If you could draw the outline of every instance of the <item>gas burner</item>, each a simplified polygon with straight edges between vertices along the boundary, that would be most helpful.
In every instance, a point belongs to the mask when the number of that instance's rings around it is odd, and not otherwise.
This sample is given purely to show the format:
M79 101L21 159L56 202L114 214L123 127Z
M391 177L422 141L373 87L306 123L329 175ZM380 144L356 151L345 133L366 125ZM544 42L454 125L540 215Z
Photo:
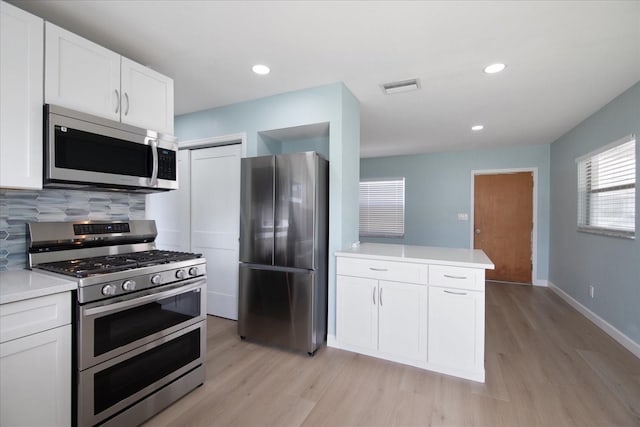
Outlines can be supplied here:
M136 268L194 259L200 258L203 254L198 254L182 252L157 250L148 250L139 252L127 253L119 255L112 255L77 259L40 264L38 267L48 271L59 273L74 277L81 278L127 270Z

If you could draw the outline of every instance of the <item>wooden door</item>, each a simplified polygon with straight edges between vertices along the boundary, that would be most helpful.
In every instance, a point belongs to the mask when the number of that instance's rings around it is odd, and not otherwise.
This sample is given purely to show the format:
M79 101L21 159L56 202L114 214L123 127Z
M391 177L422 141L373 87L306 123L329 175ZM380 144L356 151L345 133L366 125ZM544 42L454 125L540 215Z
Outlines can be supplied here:
M486 270L486 280L493 280L523 283L532 283L532 242L533 216L533 176L531 172L476 175L474 179L474 248L482 249L495 264L495 270Z
M207 261L207 305L209 314L236 320L238 311L239 240L240 202L240 170L241 144L191 150L191 248L193 252L202 253Z

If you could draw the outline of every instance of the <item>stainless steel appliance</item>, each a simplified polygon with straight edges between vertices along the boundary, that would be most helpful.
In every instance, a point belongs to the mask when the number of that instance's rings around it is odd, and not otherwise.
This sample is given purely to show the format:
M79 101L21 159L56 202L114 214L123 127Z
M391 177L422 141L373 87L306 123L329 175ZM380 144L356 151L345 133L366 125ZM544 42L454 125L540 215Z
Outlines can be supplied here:
M169 190L178 188L177 173L177 145L175 137L113 121L53 105L45 105L44 120L45 145L44 154L44 186L55 188L72 188L106 190L123 190L146 193Z
M62 275L76 280L78 285L74 300L74 376L73 380L74 402L74 424L84 427L96 425L133 426L141 423L204 382L205 378L206 322L206 263L200 254L156 250L154 241L157 234L155 222L149 220L121 221L44 222L28 224L29 234L28 256L30 269L49 274Z
M281 155L246 158L241 161L241 200L239 302L238 332L241 337L313 354L324 341L326 335L328 208L328 162L313 151Z

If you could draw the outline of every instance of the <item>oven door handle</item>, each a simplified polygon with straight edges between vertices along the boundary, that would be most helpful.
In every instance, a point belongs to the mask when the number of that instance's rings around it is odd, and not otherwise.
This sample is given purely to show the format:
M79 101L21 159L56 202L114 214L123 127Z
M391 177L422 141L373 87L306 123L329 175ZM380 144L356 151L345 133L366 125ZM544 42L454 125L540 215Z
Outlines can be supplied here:
M198 278L193 281L187 282L183 285L169 290L144 296L121 302L90 308L84 310L84 315L89 316L122 310L140 305L157 300L185 293L192 290L202 287L206 282L203 278Z

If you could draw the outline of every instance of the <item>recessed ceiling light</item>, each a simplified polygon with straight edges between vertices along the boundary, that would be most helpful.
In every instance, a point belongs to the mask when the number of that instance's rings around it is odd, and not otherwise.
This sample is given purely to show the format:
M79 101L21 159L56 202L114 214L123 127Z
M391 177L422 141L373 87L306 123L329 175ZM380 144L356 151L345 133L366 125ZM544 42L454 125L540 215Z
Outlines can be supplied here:
M496 63L488 66L484 68L484 72L488 74L492 74L497 73L503 71L506 67L506 65L502 63Z
M470 128L474 131L479 131L483 129L485 127L482 125L475 125Z
M268 66L261 64L257 64L252 67L252 71L257 74L261 75L265 75L270 73L270 69Z

